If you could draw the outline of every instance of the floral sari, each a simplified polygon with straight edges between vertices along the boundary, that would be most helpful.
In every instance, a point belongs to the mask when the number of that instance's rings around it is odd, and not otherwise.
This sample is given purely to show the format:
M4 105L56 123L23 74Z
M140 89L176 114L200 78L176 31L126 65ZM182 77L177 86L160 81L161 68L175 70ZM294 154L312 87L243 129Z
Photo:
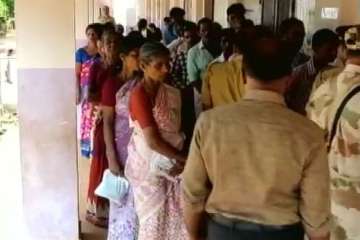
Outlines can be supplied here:
M81 155L86 158L90 158L91 156L93 143L92 142L92 137L95 123L96 119L96 106L92 103L88 101L89 90L90 82L90 74L92 66L101 60L98 56L92 58L88 60L82 64L81 77L80 88L81 86L81 110L80 135Z
M158 154L149 148L145 140L141 127L137 121L130 120L130 125L133 126L134 130L128 149L128 158L125 170L125 174L132 186L134 194L136 211L139 219L139 240L181 240L190 239L186 230L183 218L183 214L180 202L180 177L166 177L155 174L151 171L152 159L154 155ZM163 139L176 148L180 150L183 144L184 138L180 132L181 122L181 96L179 90L164 84L159 89L157 95L152 111L155 122Z
M134 203L134 197L131 187L129 193L121 200L121 204L110 202L109 225L108 236L108 240L133 240L137 239L138 223ZM129 125L129 109L128 107L130 94L131 90L135 87L138 82L137 80L131 80L126 83L118 92L116 95L116 104L115 111L116 109L115 128L115 138L116 148L121 166L126 166L126 162L128 154L127 147L131 138L132 130Z

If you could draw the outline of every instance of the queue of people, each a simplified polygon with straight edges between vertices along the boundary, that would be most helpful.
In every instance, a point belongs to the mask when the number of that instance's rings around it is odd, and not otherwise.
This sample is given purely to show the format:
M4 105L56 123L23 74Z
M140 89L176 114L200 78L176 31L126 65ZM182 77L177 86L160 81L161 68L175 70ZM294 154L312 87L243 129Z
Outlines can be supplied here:
M209 18L202 18L197 24L184 19L185 10L173 7L162 31L142 18L138 24L138 28L125 35L123 29L108 19L105 24L90 24L86 30L88 44L76 52L77 101L81 109L81 154L91 160L87 205L87 220L97 226L108 228L108 240L180 240L227 239L302 240L305 235L311 240L360 240L360 165L358 159L360 148L360 114L356 107L360 94L360 28L350 26L337 32L322 28L312 35L312 56L305 55L302 48L306 30L303 23L295 18L285 19L277 33L246 18L246 8L237 2L227 9L229 28L223 28ZM96 195L95 190L100 184L106 169L130 183L127 193L115 203Z

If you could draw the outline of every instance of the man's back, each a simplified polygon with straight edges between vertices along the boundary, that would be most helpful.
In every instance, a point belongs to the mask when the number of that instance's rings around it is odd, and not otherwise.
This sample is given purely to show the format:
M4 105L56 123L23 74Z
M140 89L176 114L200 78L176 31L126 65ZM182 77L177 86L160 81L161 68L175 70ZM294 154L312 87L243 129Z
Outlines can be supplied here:
M243 67L242 57L240 56L227 62L219 63L214 63L209 66L206 74L203 81L202 90L202 101L206 109L207 108L211 108L233 103L237 102L243 97L245 90L245 83Z
M246 99L236 104L217 108L203 114L198 122L194 135L194 145L200 148L191 149L187 167L184 173L184 192L190 196L198 196L207 191L199 186L190 186L191 182L192 171L197 171L197 177L202 175L201 169L193 162L202 161L207 175L211 192L205 204L206 211L211 214L219 214L226 217L245 220L268 225L289 225L305 220L311 227L318 228L327 220L329 207L326 203L328 199L328 171L323 132L315 124L303 117L287 109L281 96L275 93L257 90L248 93Z

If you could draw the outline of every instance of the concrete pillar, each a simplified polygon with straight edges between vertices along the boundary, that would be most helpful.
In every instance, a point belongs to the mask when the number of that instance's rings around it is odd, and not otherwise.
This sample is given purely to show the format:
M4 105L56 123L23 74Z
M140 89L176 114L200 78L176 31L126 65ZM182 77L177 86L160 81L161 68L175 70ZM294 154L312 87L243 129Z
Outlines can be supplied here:
M77 154L76 127L75 85L74 70L75 30L75 4L74 0L44 0L16 0L17 52L19 80L19 99L18 103L20 127L20 146L22 166L24 216L31 240L77 240L79 235L78 222Z

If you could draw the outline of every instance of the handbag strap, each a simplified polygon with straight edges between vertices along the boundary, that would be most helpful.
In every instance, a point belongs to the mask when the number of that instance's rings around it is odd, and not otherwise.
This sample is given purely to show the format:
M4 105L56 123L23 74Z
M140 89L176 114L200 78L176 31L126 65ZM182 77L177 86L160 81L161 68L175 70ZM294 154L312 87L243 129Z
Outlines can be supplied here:
M334 120L332 126L330 134L330 136L328 144L328 152L329 152L333 141L337 131L339 121L342 114L345 108L348 103L356 94L360 92L360 86L356 86L358 87L353 88L345 97L342 101L339 107L336 112Z

